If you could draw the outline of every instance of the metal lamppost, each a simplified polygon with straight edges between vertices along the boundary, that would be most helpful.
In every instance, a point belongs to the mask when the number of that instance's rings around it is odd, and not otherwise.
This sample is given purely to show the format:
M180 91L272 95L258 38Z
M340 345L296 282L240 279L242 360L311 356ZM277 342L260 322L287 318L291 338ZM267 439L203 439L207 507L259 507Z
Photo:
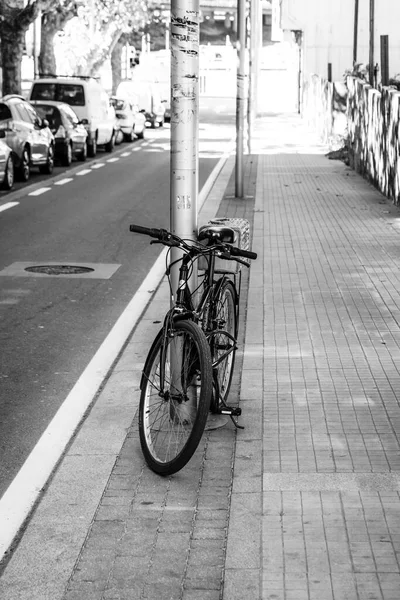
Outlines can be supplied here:
M196 239L197 233L198 160L198 132L199 118L198 114L199 78L199 0L172 0L171 7L170 40L171 62L171 145L170 186L170 230L185 239ZM177 288L178 268L172 268L172 284L174 292ZM172 247L171 264L179 257L179 251Z
M237 52L238 56L237 79L236 116L236 152L235 175L235 196L242 199L244 194L243 185L243 165L244 143L245 100L245 51L246 27L245 0L238 0L237 9Z

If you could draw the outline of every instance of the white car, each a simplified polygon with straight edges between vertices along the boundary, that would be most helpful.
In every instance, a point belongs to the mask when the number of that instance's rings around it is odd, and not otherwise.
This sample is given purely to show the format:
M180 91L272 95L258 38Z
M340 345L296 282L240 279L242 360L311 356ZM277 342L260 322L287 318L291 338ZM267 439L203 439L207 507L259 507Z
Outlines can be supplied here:
M91 157L96 156L98 146L103 146L107 152L112 152L115 144L115 112L110 103L108 95L96 79L89 77L63 77L43 77L34 81L29 94L29 99L38 101L49 100L63 102L70 105L87 131L87 154Z
M6 144L4 140L6 136L6 132L0 129L0 188L4 190L9 190L13 187L14 179L14 162L11 148Z
M130 142L134 140L136 136L142 139L144 134L146 119L144 112L139 110L137 106L132 104L126 99L113 96L110 100L114 108L118 125L118 128L122 133L125 140Z

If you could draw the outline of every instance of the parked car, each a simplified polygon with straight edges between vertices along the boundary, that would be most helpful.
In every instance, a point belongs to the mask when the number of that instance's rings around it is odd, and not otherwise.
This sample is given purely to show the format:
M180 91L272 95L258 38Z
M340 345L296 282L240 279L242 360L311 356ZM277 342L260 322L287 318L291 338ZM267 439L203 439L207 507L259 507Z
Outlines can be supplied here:
M31 104L20 95L6 95L0 101L0 129L5 131L5 141L12 151L16 173L21 180L28 181L32 167L39 167L40 173L51 174L54 166L54 137L48 126L48 122L40 118Z
M41 118L45 119L49 122L49 126L55 138L55 158L60 161L62 165L69 166L74 157L81 161L85 161L87 157L87 131L72 108L68 104L56 101L30 101Z
M117 97L126 99L132 104L138 106L139 111L144 111L146 119L146 124L149 124L154 129L156 126L163 127L165 119L165 104L162 100L157 86L145 81L135 81L127 80L122 82L118 85L116 93Z
M0 130L0 187L5 190L9 190L13 187L14 181L14 164L12 152L11 148L4 141L6 134L4 130Z
M107 152L112 152L115 144L115 112L110 103L108 94L96 79L89 77L44 77L34 81L29 94L29 100L43 101L48 100L64 102L71 106L86 129L88 134L87 143L88 156L96 156L98 146L103 146Z
M140 138L144 138L144 132L146 124L146 120L144 112L139 111L138 107L132 104L126 99L113 96L111 99L111 103L113 104L119 128L122 133L125 140L129 142L133 141L135 139L135 135Z

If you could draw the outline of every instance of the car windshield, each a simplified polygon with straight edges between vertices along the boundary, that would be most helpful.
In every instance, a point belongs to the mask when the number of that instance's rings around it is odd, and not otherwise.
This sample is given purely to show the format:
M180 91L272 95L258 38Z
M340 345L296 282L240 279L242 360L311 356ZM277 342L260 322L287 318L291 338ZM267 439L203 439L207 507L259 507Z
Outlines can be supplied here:
M67 103L72 106L84 106L85 102L85 98L83 86L79 84L50 83L42 82L36 82L33 87L31 97L32 100L54 100Z
M79 124L79 120L75 112L71 109L69 105L65 104L60 109L68 120L71 123L75 126Z
M57 107L45 105L35 105L36 111L42 119L47 119L50 128L56 130L61 124L61 120L59 111Z

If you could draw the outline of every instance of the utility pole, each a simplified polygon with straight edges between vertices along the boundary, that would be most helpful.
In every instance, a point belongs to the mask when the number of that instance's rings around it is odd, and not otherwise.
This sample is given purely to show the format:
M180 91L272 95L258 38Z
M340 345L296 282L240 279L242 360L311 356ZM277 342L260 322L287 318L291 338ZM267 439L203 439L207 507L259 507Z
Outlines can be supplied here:
M357 61L358 39L358 24L359 4L359 0L355 0L354 11L354 25L353 46L353 65L355 65Z
M260 37L260 30L262 22L261 0L250 0L250 23L249 58L249 70L248 93L247 111L248 129L248 152L251 153L251 147L253 123L258 111L258 87L257 83L258 77L258 64Z
M369 82L372 87L374 84L374 37L375 15L375 0L370 0L370 8L369 21L370 25L369 30Z
M198 158L198 102L199 90L198 86L199 76L199 0L171 0L170 44L171 58L171 152L170 181L170 230L185 239L197 239ZM174 294L178 284L178 267L172 269L172 287ZM172 248L171 264L180 257L179 250Z
M237 49L238 57L237 80L236 117L236 152L235 175L235 196L242 199L244 195L243 186L243 165L244 143L245 98L245 51L246 27L245 0L237 0L237 20L238 24L237 31Z

